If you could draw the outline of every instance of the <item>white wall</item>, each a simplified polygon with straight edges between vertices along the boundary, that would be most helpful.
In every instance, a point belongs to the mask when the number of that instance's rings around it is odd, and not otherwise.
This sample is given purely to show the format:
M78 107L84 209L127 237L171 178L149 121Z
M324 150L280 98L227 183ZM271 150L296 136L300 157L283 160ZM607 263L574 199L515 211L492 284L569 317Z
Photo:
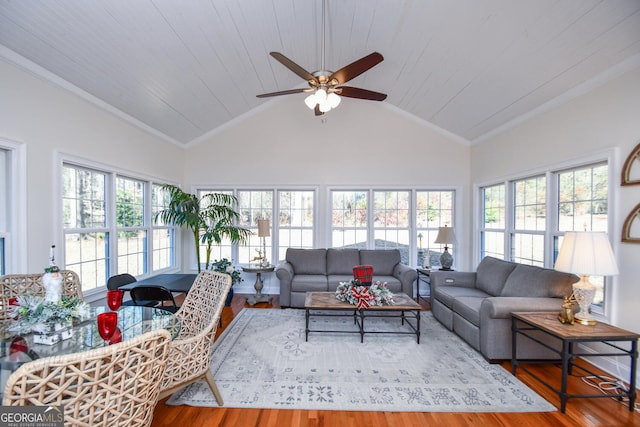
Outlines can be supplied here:
M62 243L60 212L55 211L60 207L60 195L56 183L59 176L59 152L151 177L164 178L170 181L182 182L184 150L149 134L57 86L47 82L7 62L0 57L0 138L16 142L26 147L27 182L26 194L20 195L15 202L26 204L26 262L22 263L25 272L40 272L48 264L49 248L51 244ZM58 251L56 260L63 261L62 254Z
M398 111L381 103L349 99L344 99L337 109L326 114L324 122L303 104L303 96L292 95L278 98L269 106L258 111L239 122L189 148L186 157L185 182L189 185L276 186L294 185L311 186L319 188L318 214L317 223L328 233L318 236L317 247L330 246L327 212L327 189L333 186L353 186L357 188L372 188L440 187L457 189L460 197L457 207L459 220L458 241L463 242L469 238L464 226L469 215L469 147L443 135ZM456 266L462 266L465 261L464 256L456 260ZM265 282L265 287L275 284Z

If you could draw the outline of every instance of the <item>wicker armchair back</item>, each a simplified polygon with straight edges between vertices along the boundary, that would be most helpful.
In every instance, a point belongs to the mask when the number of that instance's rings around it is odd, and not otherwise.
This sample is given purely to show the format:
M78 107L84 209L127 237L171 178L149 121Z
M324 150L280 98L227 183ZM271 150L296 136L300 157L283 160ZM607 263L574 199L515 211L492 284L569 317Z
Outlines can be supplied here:
M64 411L65 425L83 426L142 427L151 424L166 363L171 335L167 330L159 329L120 343L97 349L60 356L45 357L24 364L9 376L4 392L3 405L8 406L38 405L42 406L61 405Z
M161 399L200 379L205 378L219 405L223 406L223 401L210 370L211 355L215 334L227 294L231 287L231 275L205 270L198 275L179 310L176 314L181 320L181 328L178 337L170 343L170 353L160 393Z

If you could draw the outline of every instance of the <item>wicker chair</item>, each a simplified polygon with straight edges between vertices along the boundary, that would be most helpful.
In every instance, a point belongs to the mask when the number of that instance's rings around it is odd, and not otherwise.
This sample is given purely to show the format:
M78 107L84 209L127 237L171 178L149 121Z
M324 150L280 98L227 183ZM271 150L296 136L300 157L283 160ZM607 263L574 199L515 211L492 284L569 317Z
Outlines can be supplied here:
M65 425L84 426L135 427L150 426L158 397L159 389L166 365L169 344L171 337L168 331L159 329L120 343L97 349L60 356L48 357L25 363L8 378L4 393L3 406L62 405L65 418Z
M226 296L231 287L231 275L205 270L199 274L176 315L181 319L181 329L178 337L170 343L170 353L160 393L161 399L202 378L206 380L220 406L224 405L223 400L212 375L210 371L211 354L219 317L220 319Z
M21 274L7 275L0 277L0 320L8 320L7 308L10 299L27 294L40 295L45 295L45 290L42 281L42 277L44 273L37 273L33 274ZM63 287L62 294L71 297L76 297L83 298L80 280L78 276L74 271L68 270L60 270L63 279L62 284Z

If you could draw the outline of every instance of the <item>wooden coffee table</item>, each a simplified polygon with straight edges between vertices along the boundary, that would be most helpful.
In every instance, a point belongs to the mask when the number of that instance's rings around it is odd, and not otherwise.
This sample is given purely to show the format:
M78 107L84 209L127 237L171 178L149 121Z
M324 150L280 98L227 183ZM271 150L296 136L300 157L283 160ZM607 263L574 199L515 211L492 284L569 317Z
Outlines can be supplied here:
M390 333L401 334L415 334L418 345L420 342L420 305L407 295L403 293L394 294L395 304L391 305L376 306L360 309L349 303L340 301L336 298L335 292L307 292L305 299L305 341L307 341L310 332L354 333L360 334L362 344L365 333L370 334ZM353 317L357 330L350 331L324 330L311 330L309 326L310 316L325 317ZM366 331L365 319L369 317L400 318L402 325L407 324L411 330L406 332L390 331Z

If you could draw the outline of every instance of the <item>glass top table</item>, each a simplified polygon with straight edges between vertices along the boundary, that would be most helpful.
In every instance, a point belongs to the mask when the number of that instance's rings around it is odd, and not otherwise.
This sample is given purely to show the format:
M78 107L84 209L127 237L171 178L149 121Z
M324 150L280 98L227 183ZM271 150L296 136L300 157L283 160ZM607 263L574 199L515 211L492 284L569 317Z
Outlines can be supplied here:
M34 359L51 356L80 352L109 345L99 334L97 326L97 315L110 309L107 307L90 307L87 316L67 328L71 330L71 337L60 341L52 345L34 343L34 334L17 335L7 329L11 321L0 322L0 367L1 371L0 388L0 397L4 390L4 385L8 376L22 364ZM136 337L144 333L163 328L168 330L174 339L178 334L181 326L179 318L172 313L158 308L138 306L121 306L118 312L118 325L123 341Z

